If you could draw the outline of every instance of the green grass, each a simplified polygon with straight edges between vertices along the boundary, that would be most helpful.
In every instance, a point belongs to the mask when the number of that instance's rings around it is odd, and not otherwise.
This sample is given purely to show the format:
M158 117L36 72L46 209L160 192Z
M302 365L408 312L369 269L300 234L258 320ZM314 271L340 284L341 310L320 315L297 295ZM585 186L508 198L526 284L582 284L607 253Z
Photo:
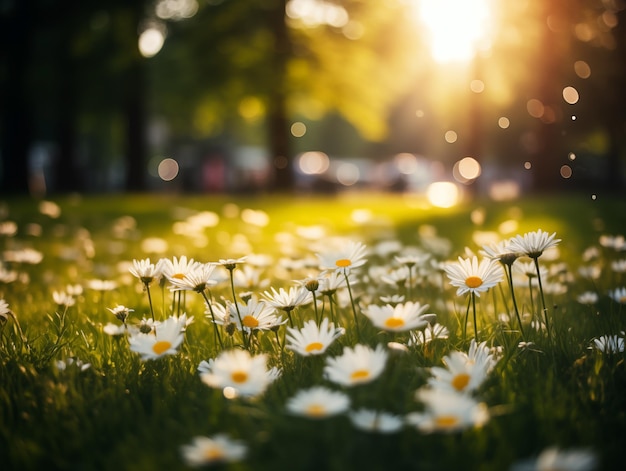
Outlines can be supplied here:
M0 294L16 317L0 326L0 469L129 470L187 469L178 450L196 435L226 434L244 441L249 449L246 460L230 465L232 469L279 470L409 469L414 470L470 469L500 471L551 446L591 449L598 457L601 470L621 469L626 419L626 375L623 353L607 354L587 347L600 335L617 334L626 329L626 308L607 297L608 290L626 285L625 275L612 271L609 262L626 257L626 253L599 247L599 236L623 234L626 227L626 204L622 200L574 195L524 199L505 203L477 201L446 210L430 208L421 198L363 194L340 197L260 197L119 195L103 197L69 197L55 200L61 211L57 218L42 214L37 200L5 200L0 211L0 222L16 222L17 233L0 235L2 267L19 273L19 280L0 284ZM480 249L479 236L494 235L505 238L542 228L560 239L558 260L544 262L548 268L562 262L561 275L566 293L545 295L555 335L552 340L526 325L527 341L535 342L532 349L522 350L506 282L481 296L478 303L479 339L503 348L502 358L475 396L490 409L491 418L484 426L455 433L426 434L407 425L391 436L357 430L345 415L314 421L287 414L284 403L301 388L322 384L350 395L353 409L362 406L404 415L421 409L413 394L427 382L430 367L442 365L442 358L454 350L466 351L474 328L470 325L465 340L460 327L468 305L465 296L457 297L454 288L421 278L410 292L415 301L426 303L451 333L449 340L436 340L426 348L413 345L405 355L393 353L381 377L366 385L343 389L322 378L324 359L339 355L345 345L406 342L406 335L380 332L359 311L369 303L381 304L377 296L398 292L367 269L394 266L394 256L369 255L367 266L353 271L361 283L354 285L360 331L357 339L351 306L339 308L336 321L348 331L321 357L300 357L276 344L274 333L260 334L256 353L268 353L271 365L282 368L282 375L260 398L230 400L201 382L196 369L200 362L220 354L200 294L186 293L185 311L194 319L177 354L146 362L129 349L127 338L105 335L102 326L117 319L107 310L120 303L133 309L131 324L151 315L147 298L138 280L127 273L133 259L187 256L206 263L253 254L270 254L274 262L263 272L270 285L252 291L293 286L293 281L317 273L311 268L292 271L280 270L279 258L303 259L313 255L316 240L306 238L304 229L323 229L323 241L339 235L364 242L371 250L382 241L399 240L403 247L422 246L422 234L433 233L451 245L443 261ZM584 249L596 245L603 275L594 281L581 278L577 268L592 264L582 259ZM51 292L65 290L68 283L85 286L75 305L66 309L55 305ZM214 212L220 221L194 233L180 222L199 212ZM171 314L171 294L152 286L156 318L162 320ZM515 289L523 312L539 313L538 295L521 286ZM11 253L26 248L45 254L39 264L10 262ZM117 289L101 293L87 287L90 279L116 280ZM92 365L85 372L71 366L59 371L54 362L72 357ZM143 243L150 238L161 238L168 244L165 252L145 252ZM600 301L592 307L580 305L575 296L586 291L597 291ZM232 299L228 282L210 290L215 299ZM311 305L296 310L296 323L315 317ZM257 226L242 215L261 210ZM497 314L509 312L511 323L497 322Z

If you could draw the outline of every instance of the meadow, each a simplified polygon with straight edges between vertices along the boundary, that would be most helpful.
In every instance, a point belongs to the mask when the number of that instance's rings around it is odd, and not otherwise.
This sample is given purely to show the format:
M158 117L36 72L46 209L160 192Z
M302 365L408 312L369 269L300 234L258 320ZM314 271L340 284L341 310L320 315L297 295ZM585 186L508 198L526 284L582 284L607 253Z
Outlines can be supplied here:
M6 470L173 470L205 465L240 470L591 470L622 470L626 427L626 372L623 349L626 326L626 204L619 196L555 195L504 202L470 201L449 209L432 208L419 196L348 194L340 196L253 197L150 195L71 196L50 200L8 199L0 202L0 468Z

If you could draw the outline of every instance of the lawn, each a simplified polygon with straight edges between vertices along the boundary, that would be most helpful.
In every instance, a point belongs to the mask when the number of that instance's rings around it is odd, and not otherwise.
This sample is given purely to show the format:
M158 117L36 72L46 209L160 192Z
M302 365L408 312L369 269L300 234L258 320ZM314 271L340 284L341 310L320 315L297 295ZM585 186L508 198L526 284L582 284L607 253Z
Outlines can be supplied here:
M448 209L431 208L420 196L349 194L335 197L125 195L65 197L53 200L11 199L0 202L0 460L2 469L127 470L186 469L195 464L246 470L309 470L390 469L425 470L622 469L626 427L626 375L623 346L626 323L626 203L620 198L576 194L527 198L512 202L473 201ZM504 243L534 241L542 232L547 246L532 258ZM508 265L483 253L494 246L516 255ZM450 269L463 274L456 285ZM200 263L181 265L181 257Z

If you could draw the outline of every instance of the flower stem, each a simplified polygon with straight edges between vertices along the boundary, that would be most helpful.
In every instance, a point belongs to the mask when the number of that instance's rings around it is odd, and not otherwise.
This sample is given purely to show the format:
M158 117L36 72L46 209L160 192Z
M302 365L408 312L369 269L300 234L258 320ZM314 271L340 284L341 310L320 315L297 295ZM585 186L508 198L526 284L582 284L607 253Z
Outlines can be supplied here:
M512 265L507 265L507 269L506 273L511 294L512 301L515 312L518 322L523 341L525 341L525 335L523 329L522 322L518 307L516 300L513 284L512 275Z
M344 272L344 275L346 282L350 299L354 318L356 334L357 334L357 341L360 341L360 332L357 314L353 296L348 276L346 272Z
M222 350L224 349L224 347L218 327L217 323L215 322L215 318L213 308L212 310L212 305L204 291L200 291L209 309L212 319L213 322L215 335L219 343Z

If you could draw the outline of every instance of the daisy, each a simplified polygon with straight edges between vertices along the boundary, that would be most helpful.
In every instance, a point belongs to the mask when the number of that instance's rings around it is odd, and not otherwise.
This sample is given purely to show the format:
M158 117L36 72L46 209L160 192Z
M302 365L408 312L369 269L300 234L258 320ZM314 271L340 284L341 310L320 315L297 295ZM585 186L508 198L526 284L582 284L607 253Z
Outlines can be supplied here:
M514 262L520 255L519 253L512 251L508 248L509 241L504 240L499 242L485 245L482 246L482 250L478 251L484 256L488 258L496 260L505 265L509 266L513 264Z
M406 286L408 281L411 277L410 268L406 266L402 266L383 275L380 277L381 281L393 286L400 288Z
M400 264L410 268L417 265L418 266L424 264L431 257L430 253L422 251L421 249L414 248L411 253L406 253L402 255L395 256L395 260Z
M262 300L258 302L255 298L251 298L246 305L238 302L236 306L233 302L228 304L228 310L230 314L230 320L235 323L238 330L245 330L245 332L250 332L254 330L268 330L272 328L283 324L288 321L276 315L275 308Z
M375 326L384 330L398 332L423 328L435 319L436 315L431 313L425 314L429 307L428 303L423 305L418 302L410 302L394 305L388 304L384 306L371 305L364 309L363 314L368 317Z
M349 397L345 394L338 391L334 391L322 386L316 386L309 389L301 390L288 400L286 404L286 408L290 413L312 419L320 419L325 418L343 413L349 409L350 403Z
M610 354L613 353L620 353L624 351L624 338L617 335L605 335L597 338L593 340L593 346L601 352Z
M234 286L245 289L262 288L266 287L270 283L270 279L261 279L261 277L263 270L257 266L253 266L251 260L249 265L243 265L240 270L238 270L233 273L234 279Z
M330 345L330 344L346 332L343 328L335 328L334 324L329 322L328 318L324 318L319 326L312 320L305 323L302 329L297 329L288 327L286 337L287 343L286 348L290 349L303 356L319 355L324 353Z
M141 354L143 360L151 360L159 358L165 355L177 354L177 350L184 338L184 331L187 320L186 313L179 317L172 316L154 327L155 334L140 332L129 337L129 342L131 351Z
M487 291L490 288L495 286L502 280L503 274L501 265L491 259L482 259L479 264L477 256L474 256L470 259L458 258L458 262L454 262L446 264L444 269L450 281L451 285L458 288L456 294L459 295L469 292L479 296L481 292Z
M109 322L107 324L103 326L103 332L111 336L117 336L122 335L126 333L126 328L124 324L116 324Z
M91 289L102 292L111 291L117 288L117 283L114 281L97 279L87 280L87 286Z
M348 275L348 281L339 271L331 271L329 272L323 272L318 279L319 285L318 290L322 295L329 296L333 296L338 289L347 287L348 282L352 285L356 284L357 280Z
M69 307L74 306L76 302L75 298L64 291L58 291L54 290L52 294L54 302L59 306L64 307Z
M326 379L343 386L351 386L368 383L374 380L380 376L384 369L388 355L380 343L375 350L365 345L357 344L354 348L344 347L342 356L327 359L324 369L324 375Z
M157 263L156 265L150 262L150 257L142 260L133 259L133 266L129 270L130 273L141 281L144 285L148 285L152 283L152 281L161 276L162 264Z
M620 287L612 290L608 292L609 297L619 304L626 304L626 287Z
M192 258L190 259L183 255L179 260L176 256L171 259L160 259L159 263L162 273L171 284L173 278L181 280L185 277L185 275L193 271L199 263Z
M456 393L451 391L421 388L416 394L416 399L425 405L425 410L421 412L411 412L406 417L406 421L424 432L454 432L476 426L481 426L487 422L489 418L486 406L469 396Z
M435 367L431 368L432 377L428 379L428 384L436 390L447 390L460 393L471 393L480 387L493 367L492 357L489 355L476 355L474 358L470 359L469 355L459 351L452 351L442 359L447 368Z
M518 235L509 240L508 249L512 252L519 252L536 259L546 250L555 246L562 240L558 239L555 239L556 233L549 234L539 229L538 231L525 233L523 236Z
M621 259L611 262L610 267L611 265L611 270L616 273L626 273L626 259Z
M350 412L349 417L352 423L357 429L370 432L391 433L399 431L404 425L403 419L399 416L383 412L366 409L358 409L360 410Z
M130 309L122 305L117 305L116 307L112 308L107 308L117 319L124 323L126 323L129 313L135 311L132 309Z
M196 263L181 277L174 277L168 278L172 286L170 290L175 291L187 290L202 293L219 282L214 275L216 264L212 263Z
M590 291L587 291L582 293L576 297L577 302L584 305L592 305L597 303L599 299L598 293Z
M426 328L419 332L411 332L408 344L410 345L416 345L427 344L436 339L445 339L449 338L450 333L448 328L438 323L433 324L429 324Z
M237 395L245 397L253 397L264 393L266 389L279 375L278 370L267 370L267 363L268 356L264 354L253 356L246 350L235 349L224 351L212 361L201 365L207 370L200 375L202 381L210 387L219 389L230 388L234 389Z
M263 295L268 304L274 307L274 308L289 312L299 306L308 304L312 302L312 297L311 292L302 286L296 287L291 286L288 291L281 287L278 291L271 286L271 291L264 291Z
M385 296L380 296L379 299L382 302L386 304L397 305L395 304L403 303L405 300L405 295L394 294L393 295Z
M229 271L231 272L236 268L238 264L241 264L245 262L247 257L244 256L237 259L219 259L219 264L221 265Z
M213 464L230 463L240 461L245 458L248 450L246 445L242 441L230 439L227 435L218 434L212 437L198 436L194 437L190 444L181 446L180 450L184 461L188 466L195 467L199 467Z
M9 316L11 313L8 303L3 299L0 299L0 321L3 323L7 321Z
M320 268L323 270L329 269L338 271L342 273L349 273L352 268L360 267L366 263L367 250L365 245L360 242L349 241L346 245L336 250L331 250L317 254L320 261Z

